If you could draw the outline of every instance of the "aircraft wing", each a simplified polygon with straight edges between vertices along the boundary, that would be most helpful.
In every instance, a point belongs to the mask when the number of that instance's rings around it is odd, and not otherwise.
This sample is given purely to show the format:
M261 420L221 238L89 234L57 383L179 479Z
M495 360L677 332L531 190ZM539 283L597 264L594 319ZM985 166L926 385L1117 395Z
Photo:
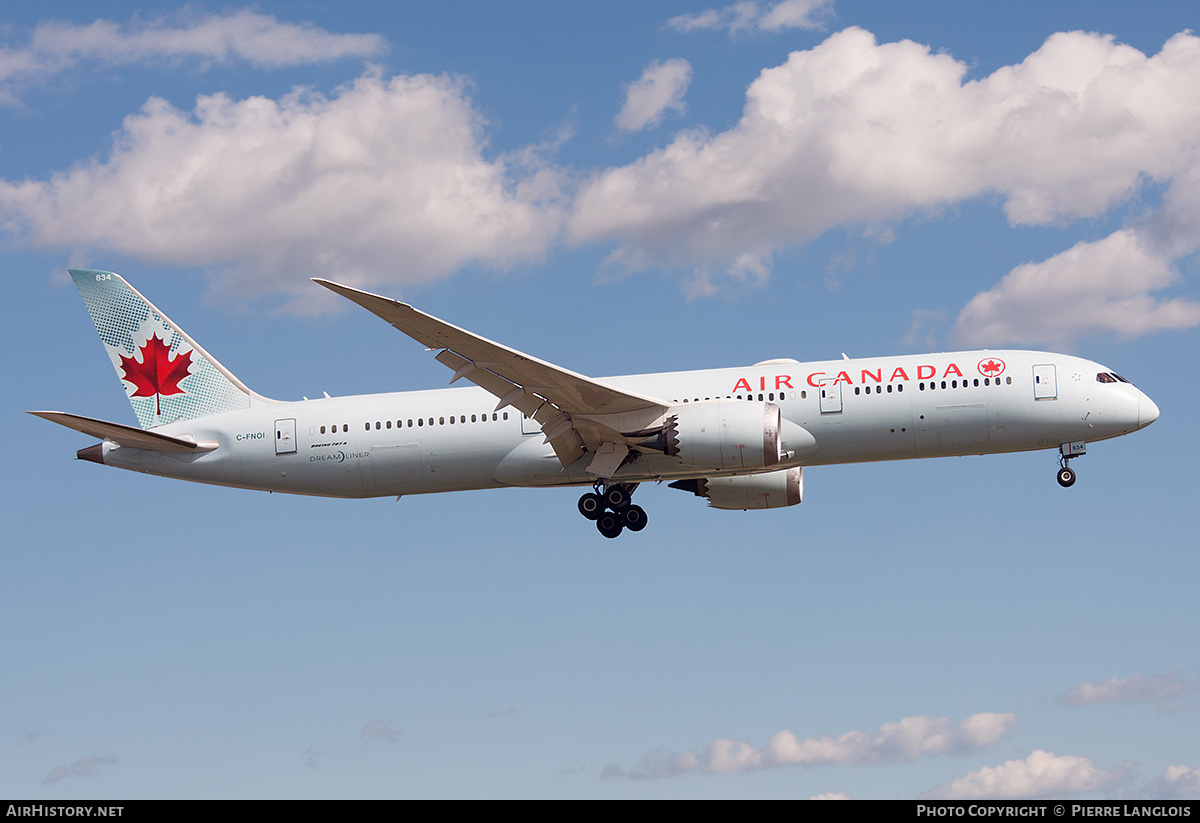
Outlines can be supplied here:
M538 422L565 468L587 451L596 455L588 470L605 478L614 473L627 452L624 436L592 417L630 413L665 413L672 405L664 399L620 389L560 367L489 340L420 311L405 303L314 277L315 282L359 304L430 349L444 349L435 358L455 371L451 383L463 377L500 398L497 409L510 405Z

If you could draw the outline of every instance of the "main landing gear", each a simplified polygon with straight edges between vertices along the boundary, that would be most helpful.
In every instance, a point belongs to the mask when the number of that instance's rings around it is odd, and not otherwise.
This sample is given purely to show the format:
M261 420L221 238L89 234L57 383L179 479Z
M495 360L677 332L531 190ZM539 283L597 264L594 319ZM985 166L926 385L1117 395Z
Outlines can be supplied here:
M646 526L647 517L643 508L631 502L631 497L638 484L603 485L597 482L594 493L586 493L579 498L578 509L585 518L595 521L599 532L607 538L615 538L626 528L634 532L640 531Z

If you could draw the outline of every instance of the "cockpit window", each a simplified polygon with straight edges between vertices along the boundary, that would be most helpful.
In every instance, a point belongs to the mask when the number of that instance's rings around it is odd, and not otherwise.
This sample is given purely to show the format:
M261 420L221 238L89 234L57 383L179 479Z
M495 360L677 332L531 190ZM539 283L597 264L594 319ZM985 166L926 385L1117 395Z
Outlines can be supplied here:
M1132 385L1131 381L1129 381L1121 376L1114 373L1111 375L1121 382L1126 383Z
M1112 374L1102 372L1097 374L1096 378L1099 383L1117 383L1118 379Z

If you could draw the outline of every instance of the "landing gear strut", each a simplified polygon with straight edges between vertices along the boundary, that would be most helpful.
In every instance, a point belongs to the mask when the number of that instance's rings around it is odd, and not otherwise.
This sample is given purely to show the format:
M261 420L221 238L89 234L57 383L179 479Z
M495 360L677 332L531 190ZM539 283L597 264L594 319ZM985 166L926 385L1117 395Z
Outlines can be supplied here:
M631 503L631 497L638 484L619 484L603 485L597 482L594 492L586 493L579 498L578 509L585 518L595 521L599 532L607 538L615 538L626 528L634 532L640 531L646 527L647 515L643 508Z

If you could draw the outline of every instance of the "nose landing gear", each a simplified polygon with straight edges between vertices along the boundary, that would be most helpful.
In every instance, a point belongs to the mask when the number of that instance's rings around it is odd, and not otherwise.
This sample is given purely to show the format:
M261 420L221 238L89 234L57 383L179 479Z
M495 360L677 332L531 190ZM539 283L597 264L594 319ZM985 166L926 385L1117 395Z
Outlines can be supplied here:
M607 538L615 538L626 528L634 532L640 531L646 527L647 515L643 508L631 503L631 497L638 484L625 484L603 485L597 482L594 493L586 493L579 498L578 509L585 518L595 521L599 532Z
M1086 442L1081 442L1064 443L1060 448L1059 469L1057 473L1057 481L1059 485L1065 488L1072 486L1076 480L1076 472L1068 466L1070 460L1086 453Z

